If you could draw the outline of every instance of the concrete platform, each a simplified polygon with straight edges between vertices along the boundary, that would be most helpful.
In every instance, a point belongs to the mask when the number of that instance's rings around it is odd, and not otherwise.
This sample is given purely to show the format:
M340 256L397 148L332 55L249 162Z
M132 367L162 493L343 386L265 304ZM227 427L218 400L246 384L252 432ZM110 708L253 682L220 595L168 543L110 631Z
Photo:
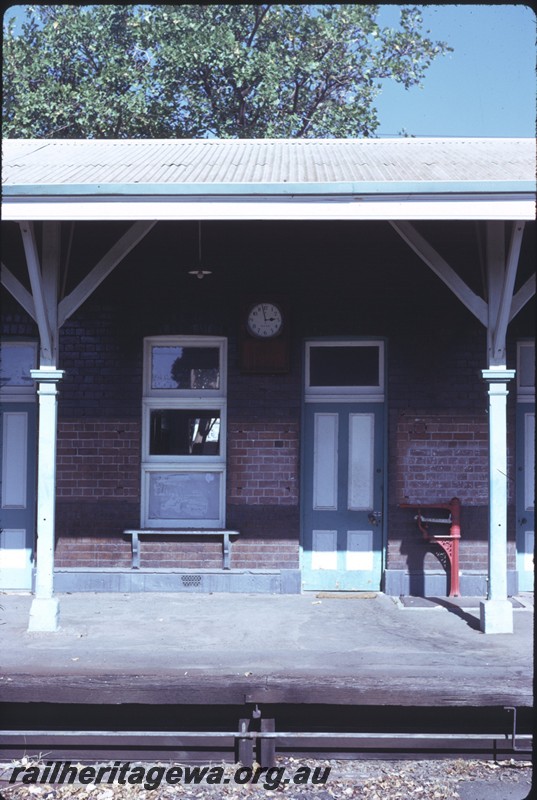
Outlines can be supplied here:
M60 595L60 629L54 633L27 633L31 595L0 594L0 702L98 703L183 703L304 702L410 706L532 706L533 657L533 595L514 598L514 634L485 635L479 631L479 598L453 602L448 598L430 598L426 603L407 606L398 599L375 593L316 593L298 595L86 593Z

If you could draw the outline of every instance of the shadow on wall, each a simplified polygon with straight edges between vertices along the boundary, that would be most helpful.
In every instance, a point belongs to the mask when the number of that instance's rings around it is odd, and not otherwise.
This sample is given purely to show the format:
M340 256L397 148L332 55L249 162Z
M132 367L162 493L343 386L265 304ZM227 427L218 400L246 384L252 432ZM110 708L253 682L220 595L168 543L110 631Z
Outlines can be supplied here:
M446 585L445 594L448 594L451 579L449 559L447 557L445 552L436 546L432 546L428 543L416 537L404 537L401 542L400 547L400 553L406 556L406 562L409 579L409 587L408 592L410 596L422 597L426 597L425 580L425 564L426 558L429 553L434 554L444 569Z

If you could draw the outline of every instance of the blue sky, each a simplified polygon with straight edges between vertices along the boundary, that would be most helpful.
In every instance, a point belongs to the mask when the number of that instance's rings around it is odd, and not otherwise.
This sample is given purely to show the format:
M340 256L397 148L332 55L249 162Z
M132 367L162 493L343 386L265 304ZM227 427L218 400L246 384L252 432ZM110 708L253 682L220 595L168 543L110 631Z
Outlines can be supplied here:
M387 83L377 101L380 123L377 133L385 136L398 133L404 127L410 134L420 136L484 136L501 137L536 136L536 18L532 9L521 4L499 5L422 5L424 29L431 31L430 38L447 42L455 51L433 61L422 87L406 91L392 82ZM381 8L380 21L393 27L400 11L394 5Z
M408 134L417 136L476 137L503 137L536 136L536 21L534 11L528 6L517 3L501 5L421 5L425 30L430 30L430 39L446 41L455 51L438 58L429 69L422 89L416 87L407 91L392 82L387 82L377 100L380 124L377 134L381 136L395 136L404 129ZM392 5L382 5L379 20L383 25L396 26L399 16L399 7Z

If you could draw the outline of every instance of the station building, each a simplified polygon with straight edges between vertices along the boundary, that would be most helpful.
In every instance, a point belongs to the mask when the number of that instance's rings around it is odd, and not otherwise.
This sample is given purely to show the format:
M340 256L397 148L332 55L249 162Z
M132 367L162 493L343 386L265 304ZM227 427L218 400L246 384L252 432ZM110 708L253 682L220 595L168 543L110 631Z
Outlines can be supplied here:
M453 579L450 552L419 532L416 514L433 520L427 527L440 535L450 530L448 505L455 496L461 503L459 555L460 593L488 598L491 620L509 618L507 596L533 590L535 391L535 141L520 139L382 139L374 140L86 140L5 140L3 144L2 288L2 516L0 589L35 591L33 629L55 629L58 591L201 591L294 593L315 590L446 596Z

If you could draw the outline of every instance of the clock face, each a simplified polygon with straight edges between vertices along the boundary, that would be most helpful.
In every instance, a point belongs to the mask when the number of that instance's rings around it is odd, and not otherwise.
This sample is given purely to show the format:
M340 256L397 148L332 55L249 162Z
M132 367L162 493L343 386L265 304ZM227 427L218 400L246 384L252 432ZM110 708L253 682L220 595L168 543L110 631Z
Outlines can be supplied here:
M264 338L270 338L276 336L281 332L283 325L283 317L280 308L276 305L269 302L256 304L250 308L247 319L247 328L250 334L257 337Z

